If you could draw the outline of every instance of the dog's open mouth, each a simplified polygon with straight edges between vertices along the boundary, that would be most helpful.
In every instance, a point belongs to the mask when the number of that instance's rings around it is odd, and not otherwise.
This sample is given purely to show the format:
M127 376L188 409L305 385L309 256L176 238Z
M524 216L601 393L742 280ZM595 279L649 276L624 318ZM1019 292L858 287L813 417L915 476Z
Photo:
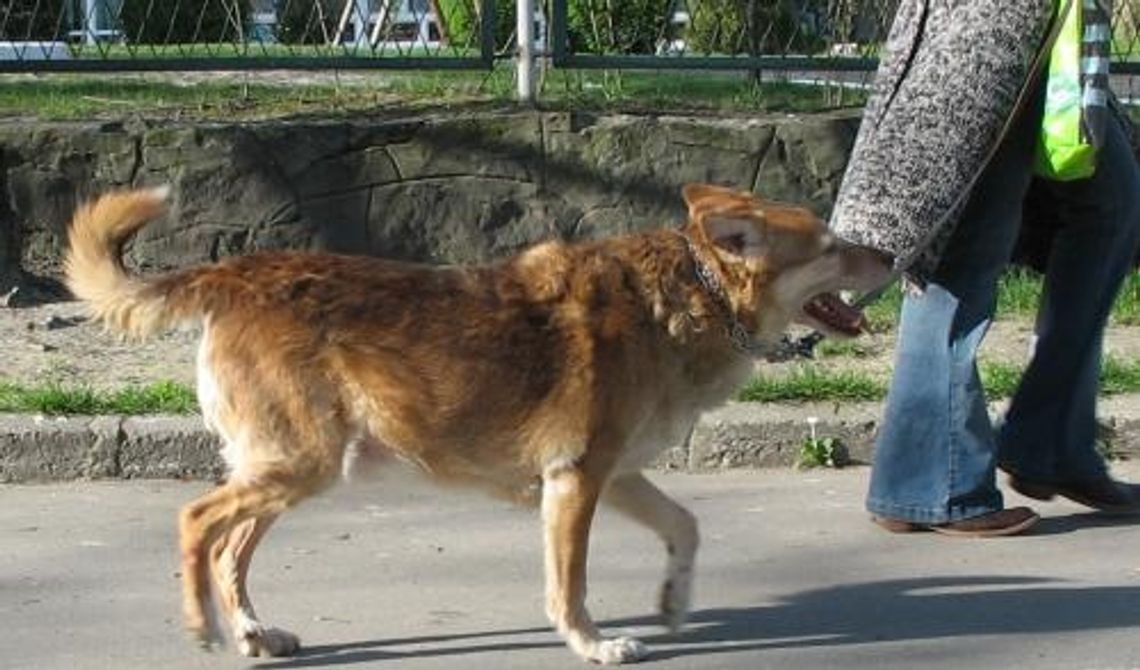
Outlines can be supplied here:
M865 318L861 310L847 304L837 295L833 293L823 293L814 297L803 306L803 310L806 315L835 331L844 335L857 336L863 332L865 324Z

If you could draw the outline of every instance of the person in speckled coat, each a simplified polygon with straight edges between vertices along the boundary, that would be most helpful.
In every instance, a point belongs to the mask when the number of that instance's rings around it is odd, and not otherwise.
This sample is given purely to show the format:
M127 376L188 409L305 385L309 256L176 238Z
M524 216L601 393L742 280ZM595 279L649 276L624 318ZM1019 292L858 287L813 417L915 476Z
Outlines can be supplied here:
M1024 532L1039 518L1029 507L1005 508L995 481L998 467L1008 472L1010 487L1034 499L1067 498L1102 512L1131 513L1140 510L1140 487L1115 481L1095 448L1095 413L1103 331L1112 302L1140 244L1140 174L1123 119L1107 113L1095 175L1081 181L1040 183L1032 174L1043 109L1042 71L1053 36L1054 0L901 0L830 223L838 236L891 253L906 286L893 377L876 446L867 503L874 522L893 532L928 530L950 535L995 536ZM975 357L994 313L997 283L1018 241L1026 196L1050 199L1050 237L1038 260L1045 273L1035 352L999 430L990 423ZM1112 15L1104 0L1083 0L1103 18Z

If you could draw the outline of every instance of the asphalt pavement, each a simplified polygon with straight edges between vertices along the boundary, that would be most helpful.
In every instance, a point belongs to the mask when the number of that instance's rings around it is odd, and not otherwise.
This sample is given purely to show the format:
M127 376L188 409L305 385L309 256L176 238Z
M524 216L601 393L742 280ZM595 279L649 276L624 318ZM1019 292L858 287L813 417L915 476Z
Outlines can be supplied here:
M273 529L254 560L251 594L264 621L297 632L305 649L293 659L243 660L230 647L208 654L192 646L179 627L175 521L178 507L208 487L205 483L144 480L0 486L0 668L401 668L583 668L546 625L542 608L541 551L537 513L475 495L441 492L400 473L372 483L342 487L291 512ZM651 649L645 668L952 668L1119 669L1140 667L1140 521L1100 518L1064 501L1037 505L1044 518L1030 536L985 540L949 538L932 534L891 535L870 524L862 506L867 468L833 471L760 470L709 474L654 474L660 485L695 512L703 525L694 606L687 629L671 638L657 624L652 610L665 556L653 536L605 511L595 526L590 563L590 609L608 632L639 635ZM1140 465L1123 464L1119 474L1140 481Z

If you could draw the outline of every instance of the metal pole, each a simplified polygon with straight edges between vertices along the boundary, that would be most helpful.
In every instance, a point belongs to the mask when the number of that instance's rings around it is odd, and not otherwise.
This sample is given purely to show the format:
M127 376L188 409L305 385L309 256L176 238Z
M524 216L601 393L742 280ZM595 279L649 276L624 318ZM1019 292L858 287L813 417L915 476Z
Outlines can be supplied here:
M534 0L517 0L517 90L519 103L533 103L535 99L534 70L534 28L535 20L534 11L535 7Z
M568 33L567 0L552 0L549 35L551 44L552 65L556 68L561 67L567 60L567 37Z
M99 25L98 6L98 0L85 0L84 5L84 24L84 39L87 45L94 45L97 41Z
M495 0L481 0L479 14L480 24L480 59L484 67L488 70L492 70L494 66L495 54Z

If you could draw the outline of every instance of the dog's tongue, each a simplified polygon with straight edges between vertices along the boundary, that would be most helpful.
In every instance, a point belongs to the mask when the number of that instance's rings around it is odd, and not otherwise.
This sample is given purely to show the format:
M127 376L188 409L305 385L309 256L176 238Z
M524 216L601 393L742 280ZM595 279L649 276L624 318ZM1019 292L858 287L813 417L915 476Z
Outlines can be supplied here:
M804 306L804 311L810 316L828 325L837 331L854 336L862 333L865 323L865 318L860 310L847 304L837 295L833 293L824 293L816 296Z

